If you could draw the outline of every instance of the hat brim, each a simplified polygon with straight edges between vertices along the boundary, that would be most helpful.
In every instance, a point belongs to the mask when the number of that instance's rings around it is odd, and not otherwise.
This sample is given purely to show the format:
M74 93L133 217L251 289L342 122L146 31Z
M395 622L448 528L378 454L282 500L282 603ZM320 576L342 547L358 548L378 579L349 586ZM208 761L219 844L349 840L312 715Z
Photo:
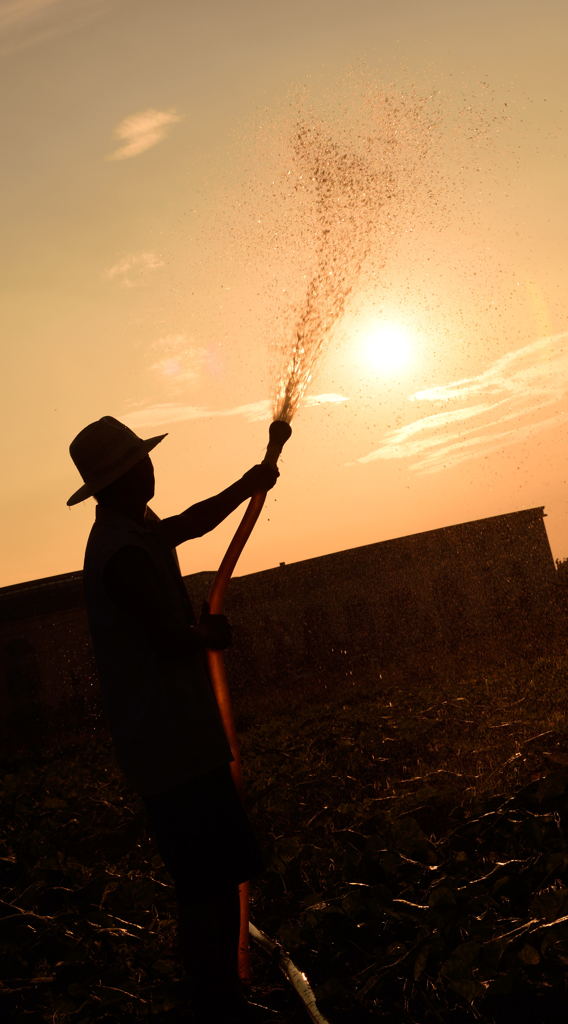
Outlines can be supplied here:
M93 482L83 484L67 501L67 506L73 506L94 495L117 480L127 472L140 461L168 435L166 433L143 441L141 446L137 451L132 453L132 457L124 461L121 466L105 476Z

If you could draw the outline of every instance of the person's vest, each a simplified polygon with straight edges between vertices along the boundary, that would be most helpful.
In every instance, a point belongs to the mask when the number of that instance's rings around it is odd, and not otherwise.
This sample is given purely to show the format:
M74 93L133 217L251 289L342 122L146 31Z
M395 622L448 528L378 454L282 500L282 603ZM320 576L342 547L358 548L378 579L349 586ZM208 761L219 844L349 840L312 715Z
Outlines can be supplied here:
M144 526L100 507L86 547L84 570L84 585L88 617L97 668L118 762L135 788L145 796L163 792L191 778L216 768L232 759L207 671L204 651L192 652L188 644L183 654L166 658L131 611L115 601L105 586L104 572L110 558L121 548L135 546L141 548L151 560L158 579L159 601L170 628L181 637L196 621L174 553L164 544L155 528L156 517L150 511Z

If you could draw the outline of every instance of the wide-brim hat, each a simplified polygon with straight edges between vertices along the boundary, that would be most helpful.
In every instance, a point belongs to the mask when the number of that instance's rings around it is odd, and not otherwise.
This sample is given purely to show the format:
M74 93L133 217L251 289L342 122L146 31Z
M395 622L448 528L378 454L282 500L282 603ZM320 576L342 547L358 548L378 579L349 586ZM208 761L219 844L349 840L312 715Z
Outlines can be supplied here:
M123 423L111 416L105 416L87 426L71 441L69 452L85 483L66 501L68 506L74 505L96 494L121 477L146 456L168 434L163 434L144 440L139 437Z

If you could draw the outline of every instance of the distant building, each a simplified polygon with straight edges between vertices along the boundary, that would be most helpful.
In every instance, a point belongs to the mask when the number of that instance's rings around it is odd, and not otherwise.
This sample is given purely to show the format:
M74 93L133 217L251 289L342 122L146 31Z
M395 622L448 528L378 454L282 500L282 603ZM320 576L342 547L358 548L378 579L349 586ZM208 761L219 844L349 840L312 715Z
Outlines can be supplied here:
M228 589L226 610L234 625L235 643L226 660L235 685L261 686L266 683L293 685L295 680L322 682L336 673L375 676L385 672L456 673L481 668L547 641L549 597L555 583L556 570L545 528L543 506L380 542L297 562L234 579ZM38 725L57 708L65 723L96 701L97 690L83 599L81 572L75 572L0 589L0 709L4 733L23 720ZM214 573L198 573L185 578L197 611L207 593Z
M231 659L234 676L240 680L239 654L244 662L244 675L273 679L285 672L317 672L322 679L343 663L346 672L379 672L396 668L428 674L466 671L507 659L519 650L537 647L549 634L549 599L557 574L544 523L543 506L371 544L263 571L233 581L227 593L227 612L239 626Z

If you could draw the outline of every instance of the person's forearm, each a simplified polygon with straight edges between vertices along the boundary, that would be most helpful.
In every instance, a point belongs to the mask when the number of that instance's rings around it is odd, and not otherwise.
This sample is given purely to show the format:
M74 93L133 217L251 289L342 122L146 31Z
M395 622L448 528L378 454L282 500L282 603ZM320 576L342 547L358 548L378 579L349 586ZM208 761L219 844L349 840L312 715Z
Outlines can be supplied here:
M187 540L204 535L212 530L237 508L250 494L242 479L240 479L218 494L195 504L179 515L162 520L160 528L168 545L173 548Z
M240 479L218 494L195 504L179 515L160 521L156 528L171 549L187 540L204 535L216 527L245 500L255 493L263 493L273 487L279 474L278 469L269 463L263 462L252 467Z
M249 495L242 480L238 480L219 494L195 504L182 515L189 525L196 531L192 536L200 536L212 530L237 508Z

